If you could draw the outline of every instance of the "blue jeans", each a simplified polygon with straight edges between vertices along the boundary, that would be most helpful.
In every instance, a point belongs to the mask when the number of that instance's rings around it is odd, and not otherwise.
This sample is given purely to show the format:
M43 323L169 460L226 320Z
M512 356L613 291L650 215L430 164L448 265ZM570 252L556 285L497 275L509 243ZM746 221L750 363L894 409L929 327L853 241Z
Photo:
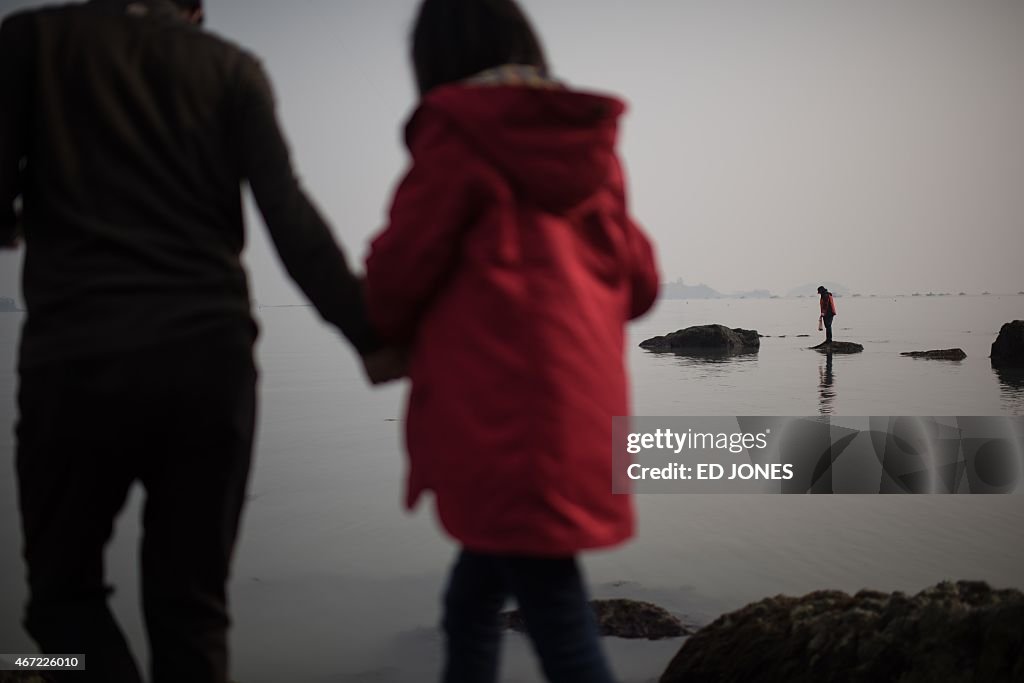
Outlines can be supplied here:
M492 683L497 677L501 634L499 614L509 596L515 598L546 677L552 683L610 683L614 680L600 645L597 627L575 557L549 558L487 555L463 549L453 567L444 601L445 612L443 622L447 638L447 659L443 677L444 683Z

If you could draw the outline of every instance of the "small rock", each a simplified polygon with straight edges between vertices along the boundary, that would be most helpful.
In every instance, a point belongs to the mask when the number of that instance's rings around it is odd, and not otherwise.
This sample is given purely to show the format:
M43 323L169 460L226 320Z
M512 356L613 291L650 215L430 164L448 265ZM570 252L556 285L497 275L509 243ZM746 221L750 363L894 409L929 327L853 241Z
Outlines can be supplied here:
M681 637L693 633L693 629L687 627L677 618L662 608L648 602L624 599L609 599L605 600L592 600L590 604L595 614L600 632L602 636L612 636L629 639L640 639L657 640ZM519 632L525 632L525 623L518 609L501 614L503 627Z
M960 361L966 358L966 354L961 348L952 348L954 349L934 350L924 351L904 352L899 355L903 356L917 358L944 360Z
M834 342L822 342L821 344L808 348L824 353L829 353L850 354L862 352L864 348L861 344L850 342L832 341Z

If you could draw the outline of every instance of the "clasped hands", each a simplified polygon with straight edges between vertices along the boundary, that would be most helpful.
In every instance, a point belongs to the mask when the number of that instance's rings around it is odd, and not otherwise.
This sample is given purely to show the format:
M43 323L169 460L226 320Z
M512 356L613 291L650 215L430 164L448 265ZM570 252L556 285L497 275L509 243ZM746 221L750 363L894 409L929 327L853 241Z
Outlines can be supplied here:
M371 385L378 385L403 378L407 375L408 369L409 348L393 346L380 349L366 354L361 357L364 373Z

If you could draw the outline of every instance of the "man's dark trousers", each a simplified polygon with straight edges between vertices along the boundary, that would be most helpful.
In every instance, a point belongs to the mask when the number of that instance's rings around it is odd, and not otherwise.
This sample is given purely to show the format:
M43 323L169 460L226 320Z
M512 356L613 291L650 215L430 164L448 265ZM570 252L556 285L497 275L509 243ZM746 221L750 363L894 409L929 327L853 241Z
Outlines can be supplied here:
M145 487L144 532L141 551L143 608L149 637L153 683L224 683L227 679L227 630L226 581L242 508L250 463L255 415L255 370L250 339L219 336L110 356L66 361L20 371L17 470L30 595L24 624L44 653L85 653L87 672L68 674L68 681L138 682L142 680L125 640L108 608L102 554L133 481Z
M830 344L833 340L832 331L832 325L835 315L824 315L823 317L826 334L826 342Z

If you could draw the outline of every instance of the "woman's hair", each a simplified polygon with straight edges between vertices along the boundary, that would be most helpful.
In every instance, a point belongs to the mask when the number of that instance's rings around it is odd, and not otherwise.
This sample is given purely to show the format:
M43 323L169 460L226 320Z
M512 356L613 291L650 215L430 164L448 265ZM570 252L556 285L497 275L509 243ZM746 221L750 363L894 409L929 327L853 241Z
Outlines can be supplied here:
M506 64L523 64L546 70L547 66L540 42L525 15L514 0L423 0L412 34L411 56L419 91L421 95L438 86L459 81L485 70Z

